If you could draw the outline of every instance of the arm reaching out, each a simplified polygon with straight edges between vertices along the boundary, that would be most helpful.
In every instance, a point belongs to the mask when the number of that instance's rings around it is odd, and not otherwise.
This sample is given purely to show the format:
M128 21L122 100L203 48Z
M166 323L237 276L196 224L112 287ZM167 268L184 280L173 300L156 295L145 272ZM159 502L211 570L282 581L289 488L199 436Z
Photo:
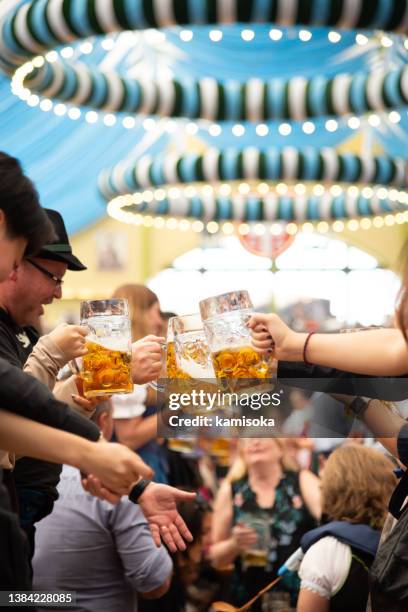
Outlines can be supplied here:
M309 363L341 369L358 374L368 374L376 376L398 376L407 372L408 362L408 348L402 333L399 329L376 329L348 334L315 334L310 338L307 348L307 359ZM254 314L248 324L253 331L253 345L260 351L272 350L278 360L293 361L302 361L305 342L308 334L293 332L277 315Z
M142 476L149 478L152 474L152 470L134 453L122 445L103 442L99 443L89 441L72 434L46 426L0 409L1 426L0 431L0 447L18 454L56 463L65 463L78 468L86 474L91 473L96 475L107 488L118 494L127 494L134 483Z

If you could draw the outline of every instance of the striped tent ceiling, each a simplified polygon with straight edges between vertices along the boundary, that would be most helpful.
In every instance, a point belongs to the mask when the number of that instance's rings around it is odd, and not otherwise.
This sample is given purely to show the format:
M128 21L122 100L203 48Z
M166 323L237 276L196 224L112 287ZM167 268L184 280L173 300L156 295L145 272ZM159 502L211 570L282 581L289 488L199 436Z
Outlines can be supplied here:
M97 180L102 170L114 167L120 162L130 165L147 156L153 159L157 154L202 155L208 147L220 150L230 148L240 150L250 147L275 150L335 147L361 155L371 152L383 158L406 159L408 154L408 111L401 99L393 115L388 112L355 113L362 120L352 123L349 116L336 118L308 116L295 105L295 119L282 112L274 119L258 114L251 123L246 115L231 115L232 121L218 121L217 114L205 121L186 119L176 120L147 118L128 111L113 113L107 108L105 114L92 106L67 105L66 101L39 97L34 93L25 101L11 93L9 75L0 76L1 148L19 157L39 188L44 205L61 210L71 233L83 229L106 214L104 202L98 191ZM211 78L222 84L233 81L244 84L253 77L264 83L271 79L314 79L317 73L327 81L348 73L367 74L379 71L405 75L408 51L403 37L392 33L385 35L370 30L350 31L325 28L287 27L264 24L190 26L99 35L55 47L62 61L72 57L91 69L114 71L126 78L137 79L147 75L159 82L163 79L187 80ZM385 13L390 2L372 3L385 26L398 16ZM0 13L6 14L14 5L27 5L26 1L0 0ZM399 23L403 25L403 3L397 2L400 18ZM356 0L353 6L369 6ZM330 3L314 2L322 6Z

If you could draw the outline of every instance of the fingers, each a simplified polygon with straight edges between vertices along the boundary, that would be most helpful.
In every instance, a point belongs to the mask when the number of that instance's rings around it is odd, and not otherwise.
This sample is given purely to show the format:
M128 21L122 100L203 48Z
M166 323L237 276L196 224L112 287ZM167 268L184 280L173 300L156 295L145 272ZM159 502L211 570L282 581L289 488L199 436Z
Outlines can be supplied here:
M177 551L177 547L172 536L172 535L167 526L163 525L160 528L160 534L163 541L171 552L173 552L173 553Z
M102 486L100 490L101 498L109 502L110 503L115 505L116 504L120 502L121 496L113 492Z
M265 341L252 340L252 345L259 351L266 351L273 348L274 345L272 340L263 340Z
M157 342L161 344L165 343L166 339L163 337L156 336L152 334L146 336L141 339L141 342L150 341Z
M261 352L265 352L274 348L274 343L272 337L263 325L256 325L252 330L252 344L256 350Z
M83 397L84 389L83 384L83 380L80 376L76 375L78 376L74 376L75 382L78 392L79 395Z
M175 545L178 550L182 551L186 549L186 545L177 528L174 523L170 523L168 527L170 533L173 539Z
M248 537L248 536L252 537L252 536L256 537L256 532L251 528L241 525L236 525L233 529L233 531L241 536Z
M148 359L155 361L161 361L162 357L162 351L160 347L156 344L147 344L142 346L134 347L132 352L133 358L142 361Z
M257 331L253 330L252 333L252 338L257 340L258 341L263 341L272 340L272 338L271 333L270 335L268 331Z
M193 541L193 537L181 515L177 514L179 515L175 518L174 522L178 530L185 540L189 541Z
M247 324L249 328L253 329L258 326L261 325L267 327L268 321L270 317L270 315L261 313L256 313L250 317Z
M161 359L162 354L162 350L160 346L155 343L146 343L143 347L139 347L140 353L138 354L142 355L151 356L155 356L157 359Z
M132 482L138 481L141 475L144 478L150 479L154 476L154 471L146 464L142 460L140 457L135 454L131 468L134 476Z
M160 361L154 361L156 362L152 362L151 367L152 368L156 369L160 369L162 365L162 362Z
M87 411L93 411L101 400L95 401L95 398L89 400L85 398L78 395L72 394L71 395L73 402L82 408Z
M95 497L97 497L100 499L104 499L101 491L102 487L100 481L94 476L90 474L86 478L81 480L84 490L85 490Z
M257 324L253 329L252 327L252 332L255 333L260 333L264 332L268 333L267 327L265 325L261 324Z
M172 487L173 493L177 500L184 501L191 501L195 499L197 495L195 492L183 491L179 489L175 488Z
M149 522L149 525L153 540L157 548L161 547L161 539L159 527L155 524L150 524Z
M69 325L65 326L67 327L72 336L72 337L79 336L83 338L88 335L90 330L87 326L75 325Z

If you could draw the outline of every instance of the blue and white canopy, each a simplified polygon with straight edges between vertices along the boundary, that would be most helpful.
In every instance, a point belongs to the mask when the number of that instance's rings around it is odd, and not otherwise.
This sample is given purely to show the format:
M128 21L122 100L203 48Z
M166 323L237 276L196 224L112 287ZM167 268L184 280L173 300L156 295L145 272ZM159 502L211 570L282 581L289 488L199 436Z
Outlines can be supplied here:
M118 0L74 1L38 0L34 2L1 0L0 9L6 17L0 29L0 58L7 73L15 75L11 94L9 76L0 78L1 148L19 157L38 186L44 204L62 211L70 231L78 231L103 216L106 210L96 184L102 170L112 168L111 187L124 165L136 167L141 158L203 156L208 148L217 150L272 149L284 158L287 150L305 151L338 148L340 157L347 151L363 159L361 171L372 154L383 160L407 159L408 45L403 35L407 30L407 0L358 0L338 2L318 0L232 2L214 3L204 0L145 2ZM386 161L378 161L371 182L380 182L374 175L387 176ZM144 30L146 26L167 26L173 19L186 25ZM14 74L35 56L30 71ZM330 27L308 27L319 22ZM216 4L218 13L207 12ZM219 24L238 20L235 25ZM118 32L126 26L134 30ZM372 30L381 27L386 33Z

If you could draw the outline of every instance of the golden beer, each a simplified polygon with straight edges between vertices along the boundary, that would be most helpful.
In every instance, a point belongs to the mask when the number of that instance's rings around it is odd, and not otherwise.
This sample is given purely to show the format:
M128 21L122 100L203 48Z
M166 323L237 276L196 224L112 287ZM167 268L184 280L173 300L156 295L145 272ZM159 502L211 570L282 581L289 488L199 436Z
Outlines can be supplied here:
M174 342L169 342L167 345L167 358L166 362L167 374L167 378L172 379L190 379L191 377L186 373L178 367L176 359L175 349Z
M167 343L167 356L166 360L167 380L167 393L173 392L191 394L193 391L198 392L202 391L213 394L219 390L213 372L206 372L205 367L211 366L207 346L200 340L178 344L178 352L176 355L176 347L173 341ZM181 410L192 415L197 414L207 414L207 404L197 406L185 406ZM189 374L183 368L189 369ZM182 367L177 363L180 361ZM203 377L207 374L207 378Z
M216 438L210 440L209 453L215 458L216 462L219 466L227 467L230 465L232 452L232 443L230 439L226 438Z
M267 550L261 550L251 549L244 552L242 556L243 564L245 568L250 567L265 567L268 561L267 556Z
M83 358L81 377L83 381L84 391L84 395L88 398L103 395L109 395L117 393L130 393L133 389L133 384L131 376L131 355L129 351L112 350L94 342L87 342L86 345L88 352Z
M217 378L231 378L238 379L242 378L249 379L264 379L272 376L272 358L265 359L250 346L243 346L241 347L225 348L215 352L212 355L214 370Z

